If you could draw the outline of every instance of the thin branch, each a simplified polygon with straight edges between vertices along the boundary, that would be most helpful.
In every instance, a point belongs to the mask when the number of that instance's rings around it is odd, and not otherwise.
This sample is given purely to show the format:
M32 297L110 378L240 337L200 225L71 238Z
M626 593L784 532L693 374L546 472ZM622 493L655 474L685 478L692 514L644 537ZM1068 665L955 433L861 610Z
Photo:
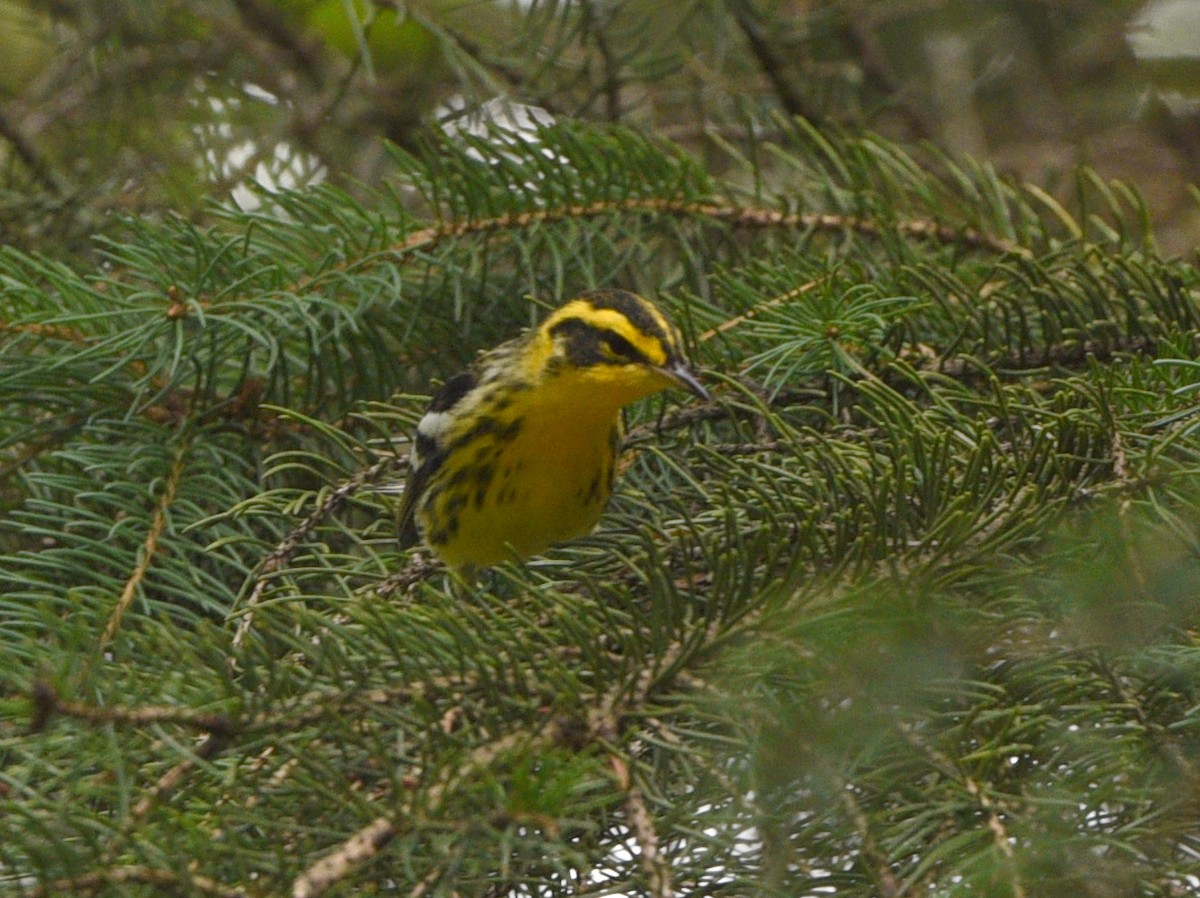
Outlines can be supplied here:
M103 864L111 864L121 853L127 838L152 809L172 794L185 780L190 772L197 766L197 762L209 760L221 752L231 742L227 734L212 732L197 744L191 757L184 758L164 773L130 810L117 833L107 844L101 858ZM111 868L94 871L88 875L104 882L111 872ZM58 894L52 891L47 894Z
M446 570L443 564L421 553L414 553L409 562L404 568L389 575L377 584L371 587L370 591L381 598L389 598L397 593L406 593L417 583L427 580L436 573Z
M1007 372L1027 372L1054 366L1075 366L1092 359L1104 362L1124 353L1143 355L1153 352L1159 345L1158 338L1131 336L1100 341L1087 339L1062 343L1050 343L1037 350L1009 350L983 356L988 366L985 371L978 358L963 356L947 358L914 354L907 360L920 369L936 371L945 376L956 379L991 378L994 371Z
M197 762L210 760L228 746L230 740L225 734L213 732L208 734L194 749L194 758L184 758L161 776L133 807L122 831L129 832L134 825L148 814L152 808L171 795L183 782L189 773L197 766Z
M605 114L608 121L613 122L619 121L622 113L620 67L607 38L604 22L599 21L600 17L607 8L599 8L599 4L585 3L583 7L583 28L593 36L602 66L602 90L605 100Z
M991 798L979 786L972 777L967 776L962 780L967 791L988 815L988 827L993 837L993 841L1002 857L1003 865L1008 877L1012 898L1026 898L1027 894L1019 873L1011 838L1001 816L996 810Z
M249 28L264 37L267 41L284 52L302 74L315 86L319 87L323 79L322 64L316 43L300 39L275 7L266 5L258 0L234 0L234 5Z
M881 237L886 228L875 221L856 216L830 213L791 213L770 209L672 199L635 197L506 214L490 218L471 219L417 229L386 250L368 259L344 260L280 288L280 292L299 294L313 289L324 280L342 276L352 268L356 273L368 270L374 265L393 263L417 251L423 251L448 240L517 229L532 229L548 223L628 212L713 220L736 228L759 229L787 229L854 233L873 238ZM886 230L914 239L926 239L944 244L1032 258L1032 251L1012 241L982 233L970 227L956 228L928 219L911 219L887 223ZM197 297L192 301L205 311L213 308L212 301Z
M129 865L90 872L79 876L55 880L21 892L25 898L54 898L65 895L90 895L114 886L133 885L145 885L160 888L170 893L183 890L194 891L217 898L246 898L251 894L241 887L225 886L210 878L196 874L182 874L173 870L166 870L143 866Z
M661 685L660 674L662 670L673 671L689 651L712 640L681 639L669 645L659 658L659 664L641 670L631 679L616 683L594 702L585 722L561 718L550 719L540 731L507 734L477 747L465 758L446 770L441 778L426 789L420 799L420 811L426 817L436 814L463 783L474 778L504 756L518 749L528 752L542 750L556 744L567 744L578 750L589 744L610 746L619 738L622 720L643 707L656 688ZM333 851L316 862L293 882L292 898L317 898L373 857L398 834L400 824L396 816L380 816L354 834ZM670 878L663 870L651 876L661 890L656 895L671 896ZM715 637L722 628L722 622L716 620L705 629L706 636ZM646 816L630 822L639 825L650 819Z
M939 773L962 786L987 817L987 825L1007 873L1013 898L1026 898L1027 893L1021 880L1010 836L993 800L972 778L961 771L957 763L922 739L912 727L888 713L897 730L908 744L918 751Z
M61 699L51 685L39 680L33 687L34 712L30 727L33 733L45 728L54 716L68 717L94 724L133 726L145 726L153 724L176 724L210 733L228 735L235 729L234 720L227 715L171 706L102 707Z
M47 161L10 117L7 110L0 108L0 136L12 146L18 157L33 176L51 195L60 196L65 190L60 178Z
M910 103L902 101L900 97L904 90L888 61L888 55L876 34L869 17L851 12L852 17L842 30L843 38L851 46L852 56L857 62L869 84L892 101L891 109L895 110L906 123L914 136L924 138L933 135L933 130L923 114Z
M871 828L870 821L854 793L850 784L843 782L839 793L843 806L846 810L860 839L860 854L867 863L869 872L874 880L880 895L884 898L896 898L900 893L899 885L886 856L880 848Z
M59 416L54 429L37 439L28 439L14 444L12 456L0 465L0 483L7 481L11 476L39 457L59 447L71 437L77 434L86 416L79 414Z
M397 834L397 824L389 817L379 817L347 839L337 850L323 857L311 866L293 882L291 893L294 898L316 898L341 881L355 869L378 854Z
M1200 771L1179 745L1169 729L1153 719L1138 697L1123 681L1113 668L1102 652L1095 656L1095 662L1104 678L1121 702L1132 711L1137 722L1156 751L1169 762L1179 776L1195 790L1200 786Z
M798 90L786 71L787 66L784 58L770 42L754 8L747 0L727 0L727 6L760 68L770 83L782 107L789 115L801 117L813 121L819 121L822 117L817 109L810 105Z
M268 578L280 569L320 522L343 507L347 500L367 484L372 482L384 472L406 463L406 461L389 456L362 470L351 479L334 490L269 553L260 564L253 580L253 586L232 641L232 646L235 650L239 648L253 625L255 608L259 603L268 584ZM231 656L231 664L236 660Z
M399 832L399 822L396 816L380 816L345 840L340 846L314 863L292 883L292 898L317 898L351 874L354 870L377 855ZM530 734L527 738L524 733L510 734L479 746L464 759L448 769L443 777L426 790L421 802L421 813L426 816L436 814L458 785L486 769L500 757L521 746L533 749L546 747L561 739L561 724L553 722L540 733Z
M673 898L675 893L672 884L670 867L660 851L659 840L653 819L641 790L636 786L631 786L625 790L625 802L626 818L640 851L640 862L648 881L649 894L655 898Z
M760 229L776 228L843 232L852 231L868 237L880 237L885 230L877 221L856 216L831 213L790 213L771 209L658 198L635 197L501 215L494 218L461 221L417 230L391 249L392 254L402 254L446 239L493 231L536 226L544 223L623 212L646 212L681 217L707 218L737 227ZM888 223L887 228L905 236L1030 258L1032 254L1030 250L1006 239L984 234L972 228L954 228L929 219L910 219ZM311 279L329 276L332 268Z
M697 342L706 342L716 336L742 324L752 319L766 309L778 306L788 301L799 297L825 282L827 278L810 281L791 290L758 303L743 313L726 320L719 325L704 332L697 337Z
M163 493L159 501L145 539L140 557L127 580L116 605L113 609L98 644L98 652L102 652L114 639L126 612L134 600L145 577L157 556L162 537L168 525L169 511L173 503L185 469L185 459L190 446L190 439L185 436L179 440L169 472L165 480Z

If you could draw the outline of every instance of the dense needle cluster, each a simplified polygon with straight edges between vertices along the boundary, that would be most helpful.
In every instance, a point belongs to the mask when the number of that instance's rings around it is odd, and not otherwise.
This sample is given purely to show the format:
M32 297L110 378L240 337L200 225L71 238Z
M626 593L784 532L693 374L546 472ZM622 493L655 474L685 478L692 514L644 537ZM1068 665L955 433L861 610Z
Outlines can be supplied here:
M399 518L400 545L406 547L418 541L418 528L431 549L448 564L469 568L539 553L551 544L590 532L598 520L612 492L620 434L619 410L626 404L674 385L685 388L704 399L708 396L687 364L678 330L652 302L634 294L614 289L587 292L556 310L537 328L482 355L472 368L446 381L419 423Z

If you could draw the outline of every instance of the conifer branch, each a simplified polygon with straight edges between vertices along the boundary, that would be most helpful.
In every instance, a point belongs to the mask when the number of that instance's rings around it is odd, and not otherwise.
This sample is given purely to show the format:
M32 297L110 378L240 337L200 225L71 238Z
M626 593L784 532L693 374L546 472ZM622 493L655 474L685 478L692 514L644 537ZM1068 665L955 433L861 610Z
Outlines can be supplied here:
M213 734L228 736L235 727L235 722L229 715L197 711L193 709L168 706L121 707L117 706L101 707L62 699L50 684L38 680L33 686L32 695L34 709L30 726L31 732L38 732L45 728L54 716L61 716L81 720L88 723L106 725L113 724L129 727L140 727L156 724L175 724Z
M185 434L178 441L169 471L164 481L162 493L160 497L136 565L127 579L97 644L97 654L101 653L113 640L149 569L155 561L169 522L169 514L184 474L187 455L190 449L190 437Z
M269 553L262 560L255 575L250 593L244 605L232 643L235 650L241 646L253 624L255 608L259 603L272 575L281 570L310 533L323 521L343 507L347 501L367 484L374 482L384 473L397 467L399 463L395 458L387 457L362 470L350 480L336 488Z
M55 898L62 895L89 895L114 887L144 885L171 892L181 889L193 890L201 894L215 898L250 898L252 893L241 887L231 887L199 874L183 874L175 871L137 865L122 865L45 883L22 892L26 898Z
M319 289L325 281L349 272L364 273L385 261L404 261L414 253L470 236L526 230L547 224L627 213L642 213L676 218L710 220L738 228L761 230L806 230L830 232L853 232L865 237L878 238L889 228L902 236L1026 258L1031 255L1029 249L1010 241L983 234L971 228L956 228L928 219L909 219L885 224L856 216L827 213L788 213L777 210L662 198L633 197L499 215L491 218L470 219L418 229L373 258L340 261L314 275L305 277L283 288L288 293L301 294ZM196 307L207 310L216 308L211 299L195 298Z
M649 893L656 898L672 898L675 893L672 883L670 866L661 851L659 837L643 793L637 786L631 785L625 789L625 801L626 817L640 853L639 859L647 879Z
M943 160L940 175L880 139L848 140L795 127L779 131L752 202L682 154L618 129L548 128L533 139L463 136L397 161L395 198L326 188L270 195L258 213L223 210L216 228L181 220L140 219L87 271L10 248L0 253L7 326L0 324L0 442L7 463L0 537L0 631L10 704L33 687L31 732L1 722L0 868L32 890L127 891L321 893L382 885L413 894L558 890L804 894L835 886L849 898L955 888L1030 894L1050 829L1090 860L1121 844L1132 890L1165 888L1195 873L1174 787L1191 782L1192 650L1187 630L1199 501L1189 484L1198 451L1179 410L1195 404L1199 277L1190 261L1156 259L1113 203L1071 216L982 166ZM389 501L367 486L403 466L379 450L423 411L419 394L532 317L529 300L603 284L654 293L692 338L715 395L711 402L633 407L619 488L597 531L521 566L502 565L466 595L441 588L440 564L395 550ZM1095 623L1095 603L1143 624L1094 657L1069 643ZM124 870L170 850L190 863L174 882ZM1066 853L1062 873L1086 891L1097 874ZM123 663L86 662L102 639ZM1114 536L1099 538L1085 522L1099 512Z
M860 853L880 895L884 898L900 898L903 893L887 859L881 850L873 833L870 820L855 796L852 785L848 783L843 783L838 795L861 841Z

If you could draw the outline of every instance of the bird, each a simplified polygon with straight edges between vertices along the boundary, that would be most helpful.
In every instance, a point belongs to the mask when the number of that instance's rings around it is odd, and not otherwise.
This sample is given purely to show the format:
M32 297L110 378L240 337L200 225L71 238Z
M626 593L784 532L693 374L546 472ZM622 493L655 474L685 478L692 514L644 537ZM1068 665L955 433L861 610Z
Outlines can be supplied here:
M481 567L540 554L550 546L589 533L598 522L613 491L622 432L620 410L628 404L668 388L681 388L705 401L710 397L686 358L680 331L652 301L634 293L611 288L586 291L557 308L538 326L480 355L468 369L444 382L418 424L409 457L409 472L396 514L400 548L409 549L421 540L445 563L470 575Z

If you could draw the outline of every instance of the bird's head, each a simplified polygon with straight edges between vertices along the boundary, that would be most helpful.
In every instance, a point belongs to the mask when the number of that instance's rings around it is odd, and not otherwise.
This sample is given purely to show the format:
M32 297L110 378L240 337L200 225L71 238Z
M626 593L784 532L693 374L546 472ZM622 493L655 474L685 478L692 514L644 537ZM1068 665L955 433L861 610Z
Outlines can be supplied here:
M545 366L546 375L606 397L619 406L670 387L681 387L704 399L709 397L686 360L679 331L651 301L632 293L609 289L588 292L560 307L544 321L537 332L547 352Z

